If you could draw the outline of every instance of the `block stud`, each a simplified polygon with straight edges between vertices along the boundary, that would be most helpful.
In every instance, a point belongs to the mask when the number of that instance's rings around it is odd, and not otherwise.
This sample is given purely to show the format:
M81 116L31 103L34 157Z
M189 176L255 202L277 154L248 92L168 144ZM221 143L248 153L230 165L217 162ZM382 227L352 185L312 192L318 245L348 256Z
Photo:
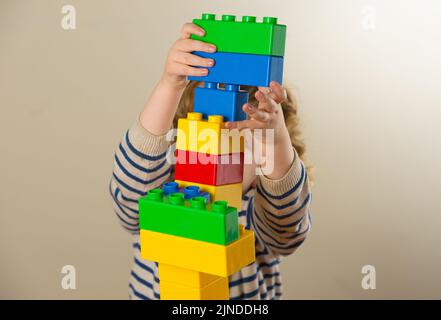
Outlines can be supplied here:
M189 112L187 115L188 120L191 120L198 121L202 120L202 113L193 112Z
M263 23L276 25L277 23L277 18L273 17L264 17L263 19Z
M190 204L192 208L199 209L205 209L205 199L206 198L197 196L198 197L195 197L190 200Z
M208 122L212 123L216 123L221 124L223 121L223 116L219 115L209 115L208 118Z
M214 82L205 82L205 88L210 89L218 89L218 84Z
M167 195L178 192L179 191L179 187L178 183L174 182L168 182L164 184L163 185L163 191L165 195Z
M189 186L185 188L184 189L184 195L185 199L190 199L199 196L200 188L197 186Z
M148 200L157 201L161 201L163 197L163 191L161 189L157 188L155 189L149 190L148 195L147 193L147 198Z
M253 23L257 22L256 21L256 17L254 16L243 16L242 18L242 22Z
M174 193L169 196L169 201L171 204L178 205L183 205L184 203L184 195L181 193Z
M222 15L222 21L227 22L234 22L236 18L236 16L232 15Z
M207 13L203 13L202 16L202 20L215 20L215 14Z
M228 203L225 201L215 201L212 206L212 211L220 213L222 213L226 212L228 207Z
M225 90L227 91L231 91L236 92L239 90L239 86L238 85L230 84L226 84L225 86Z

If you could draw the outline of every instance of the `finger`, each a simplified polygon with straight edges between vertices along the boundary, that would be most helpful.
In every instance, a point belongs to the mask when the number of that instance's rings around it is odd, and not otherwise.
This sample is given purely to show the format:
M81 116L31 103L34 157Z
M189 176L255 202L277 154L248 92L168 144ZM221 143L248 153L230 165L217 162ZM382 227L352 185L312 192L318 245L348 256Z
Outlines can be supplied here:
M271 93L271 89L268 87L258 87L258 90L265 94L269 94Z
M283 102L287 99L287 93L284 87L275 81L271 81L270 86L272 97L277 104L279 104Z
M247 103L247 104L244 105L243 110L247 113L250 118L250 119L254 119L261 122L268 122L270 119L270 114L267 112L263 110L260 110Z
M259 109L262 109L270 113L275 112L277 106L275 102L269 95L265 94L260 91L257 91L255 95L256 100L259 102Z
M255 129L264 128L265 126L264 124L258 121L251 119L247 120L230 122L225 122L225 127L229 129L236 129L240 131L246 129L254 130Z
M185 52L178 51L175 56L175 61L182 64L193 66L208 67L212 67L214 64L214 60L212 59L207 58L203 58L197 55Z
M251 115L254 114L257 109L256 105L257 104L248 102L249 103L245 103L242 108L244 112L246 112L249 116L253 116Z
M200 36L204 36L205 34L205 30L198 26L192 23L186 23L182 26L181 33L181 37L182 39L186 39L190 38L192 34Z
M268 96L270 99L275 100L279 98L275 94L270 87L258 87L258 91L262 92L263 94Z
M278 104L279 104L286 100L286 90L278 83L274 81L270 82L270 87L258 87L258 90L265 94L266 94Z
M217 46L197 40L189 39L181 39L176 42L175 48L180 51L188 52L199 51L207 52L211 52L211 53L216 51L216 47Z
M185 64L181 64L177 63L172 71L173 73L178 74L184 76L204 76L208 75L208 69L204 68L193 67Z

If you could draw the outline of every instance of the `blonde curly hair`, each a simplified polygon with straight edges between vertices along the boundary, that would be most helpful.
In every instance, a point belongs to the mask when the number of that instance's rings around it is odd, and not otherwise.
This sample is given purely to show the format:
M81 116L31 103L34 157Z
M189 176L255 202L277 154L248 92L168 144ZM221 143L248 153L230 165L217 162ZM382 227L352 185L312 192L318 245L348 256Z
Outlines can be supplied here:
M308 177L311 183L313 179L312 170L314 168L307 163L306 150L306 146L303 140L300 125L300 121L298 113L298 106L294 94L289 89L285 88L287 93L287 98L281 105L286 126L288 130L291 140L291 142L297 153L305 165L308 173ZM187 118L187 113L193 111L194 97L195 88L201 84L201 82L195 81L190 81L187 85L180 100L173 122L173 125L176 129L178 118ZM255 94L257 90L257 87L241 87L242 91L244 89L248 91L249 95L249 103L256 103Z

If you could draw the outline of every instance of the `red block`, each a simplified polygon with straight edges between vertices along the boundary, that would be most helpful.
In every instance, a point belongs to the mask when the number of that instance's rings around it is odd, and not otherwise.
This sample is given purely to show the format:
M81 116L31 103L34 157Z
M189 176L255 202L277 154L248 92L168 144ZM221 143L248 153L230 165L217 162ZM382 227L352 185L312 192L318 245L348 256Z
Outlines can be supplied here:
M243 152L239 153L226 154L222 155L215 155L176 149L176 159L174 179L179 180L189 181L202 184L217 186L242 182L243 178L243 174L244 156Z

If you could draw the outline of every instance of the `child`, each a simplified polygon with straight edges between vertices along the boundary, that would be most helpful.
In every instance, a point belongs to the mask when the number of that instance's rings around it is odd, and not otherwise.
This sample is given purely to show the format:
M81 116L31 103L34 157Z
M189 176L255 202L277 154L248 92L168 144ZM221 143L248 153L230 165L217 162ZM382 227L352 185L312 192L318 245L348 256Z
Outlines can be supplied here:
M256 165L245 165L243 181L243 199L239 214L239 222L255 232L256 261L229 277L230 299L278 299L282 293L282 283L279 268L280 256L289 255L303 243L310 228L310 183L305 166L302 161L305 154L305 146L299 139L297 107L290 93L277 83L271 83L270 88L249 88L250 100L243 108L249 119L244 121L225 123L226 128L251 129L261 128L274 130L274 167L270 173L261 168L263 175L256 175ZM207 67L213 66L213 60L198 57L190 52L196 51L215 52L216 48L210 44L190 39L191 34L204 35L204 30L194 24L188 23L183 26L181 39L177 40L169 51L163 76L155 87L142 112L135 123L126 133L116 152L114 170L110 185L110 191L116 213L123 227L133 234L134 261L131 273L129 288L131 299L160 299L157 263L140 259L138 211L138 199L151 189L161 187L164 182L172 180L172 167L166 160L166 151L169 146L165 136L168 130L177 125L177 119L186 117L187 113L192 111L193 93L197 83L187 81L186 77L192 75L202 76L207 74Z

